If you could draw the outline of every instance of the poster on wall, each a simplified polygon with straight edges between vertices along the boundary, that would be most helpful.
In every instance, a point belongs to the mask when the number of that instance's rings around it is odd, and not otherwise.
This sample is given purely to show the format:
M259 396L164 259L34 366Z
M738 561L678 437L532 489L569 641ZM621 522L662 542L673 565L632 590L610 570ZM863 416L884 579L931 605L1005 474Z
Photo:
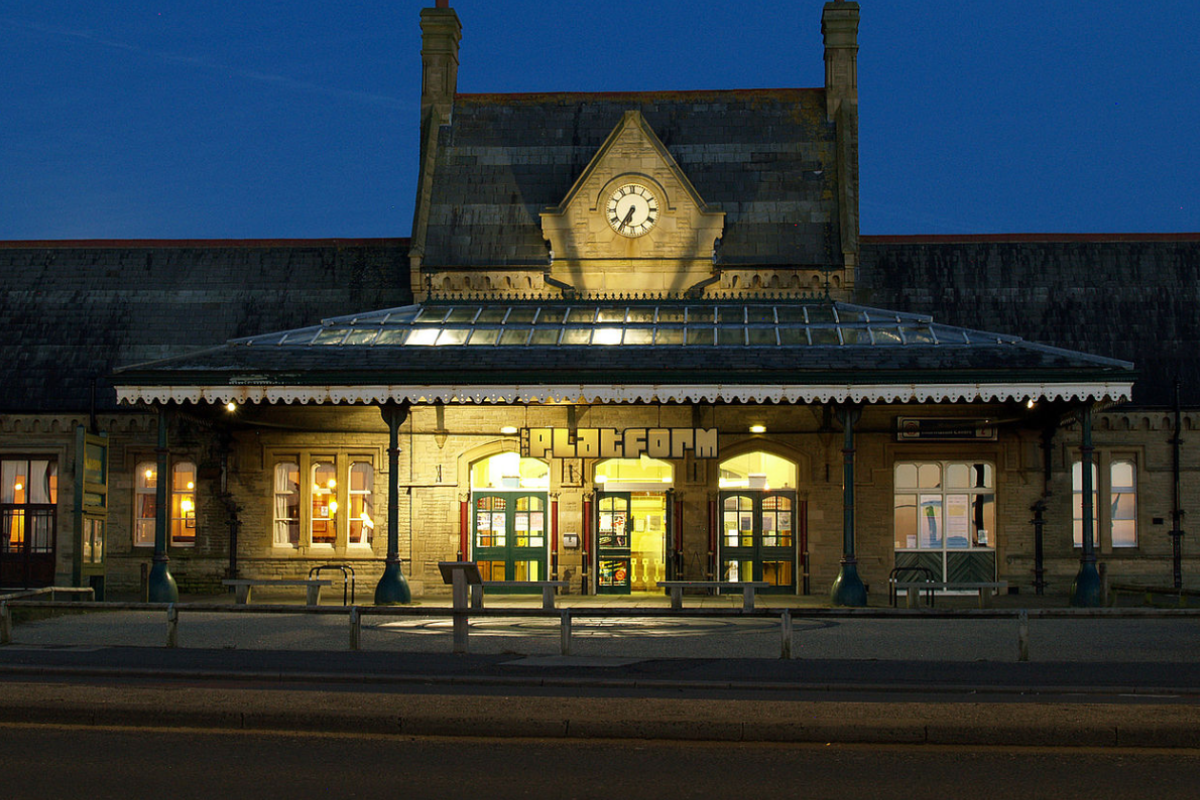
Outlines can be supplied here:
M946 543L949 548L968 548L970 523L969 512L969 499L967 495L947 495L945 502L946 526Z

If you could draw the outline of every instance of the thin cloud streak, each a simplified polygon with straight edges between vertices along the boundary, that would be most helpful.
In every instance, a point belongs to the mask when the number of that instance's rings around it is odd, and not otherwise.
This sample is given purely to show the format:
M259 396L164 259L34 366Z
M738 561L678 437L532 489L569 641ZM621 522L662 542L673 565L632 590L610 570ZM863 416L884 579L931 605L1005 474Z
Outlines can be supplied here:
M0 18L0 23L34 33L92 43L113 50L122 51L168 64L201 69L210 72L231 75L259 83L275 86L293 91L332 97L397 110L413 110L415 105L391 96L334 88L275 74L260 72L212 62L204 58L181 55L148 49L100 36L89 30L75 30L23 22L9 18Z

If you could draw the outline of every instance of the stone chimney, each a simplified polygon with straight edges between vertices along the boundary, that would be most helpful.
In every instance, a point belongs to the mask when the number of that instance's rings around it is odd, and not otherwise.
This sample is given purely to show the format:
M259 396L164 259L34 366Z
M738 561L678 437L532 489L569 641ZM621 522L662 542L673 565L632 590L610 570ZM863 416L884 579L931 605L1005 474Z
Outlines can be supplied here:
M420 13L420 24L422 31L422 80L420 118L420 146L418 183L410 252L410 280L415 301L422 301L427 294L421 270L428 227L437 150L438 131L442 126L450 124L457 85L459 43L461 39L462 27L456 12L449 7L449 0L437 0L435 8L423 8Z
M843 104L851 106L851 111L856 111L858 99L857 82L857 36L860 9L858 3L834 0L825 4L822 17L822 30L825 48L827 115L834 120Z
M423 8L420 13L423 46L421 51L423 68L421 103L421 123L424 130L432 112L437 109L440 125L448 121L457 87L458 57L462 26L456 13L449 5L448 0L437 0L436 8Z
M835 125L838 180L838 238L841 248L841 287L851 292L856 281L857 266L859 262L859 204L857 42L860 4L843 0L833 0L825 3L822 18L822 30L825 47L827 115Z

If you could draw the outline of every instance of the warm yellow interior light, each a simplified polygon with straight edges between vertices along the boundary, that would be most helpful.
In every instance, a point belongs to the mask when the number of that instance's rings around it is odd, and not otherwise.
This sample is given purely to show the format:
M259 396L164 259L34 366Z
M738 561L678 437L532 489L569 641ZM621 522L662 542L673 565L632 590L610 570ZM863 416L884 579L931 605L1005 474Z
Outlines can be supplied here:
M759 424L755 424L749 427L750 432L756 434L761 434L766 432L766 428L765 425Z
M187 489L189 490L193 490L194 488L194 483L190 481L187 484Z
M331 500L329 503L329 508L331 513L336 513L338 508L337 500Z
M504 435L515 435L519 430L514 426L503 426L499 431Z
M185 514L194 511L194 505L191 500L183 499L180 504L181 509Z
M154 470L152 469L146 469L144 475L147 480L153 480L155 475Z

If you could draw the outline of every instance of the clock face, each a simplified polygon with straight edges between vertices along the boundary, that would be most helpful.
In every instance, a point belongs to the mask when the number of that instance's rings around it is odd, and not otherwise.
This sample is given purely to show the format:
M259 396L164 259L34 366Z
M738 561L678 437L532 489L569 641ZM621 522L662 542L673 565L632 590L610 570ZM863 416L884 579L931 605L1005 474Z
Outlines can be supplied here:
M617 233L630 238L635 238L643 235L650 231L656 223L659 210L657 200L651 191L641 184L631 183L621 186L612 193L606 205L606 215L610 225Z

